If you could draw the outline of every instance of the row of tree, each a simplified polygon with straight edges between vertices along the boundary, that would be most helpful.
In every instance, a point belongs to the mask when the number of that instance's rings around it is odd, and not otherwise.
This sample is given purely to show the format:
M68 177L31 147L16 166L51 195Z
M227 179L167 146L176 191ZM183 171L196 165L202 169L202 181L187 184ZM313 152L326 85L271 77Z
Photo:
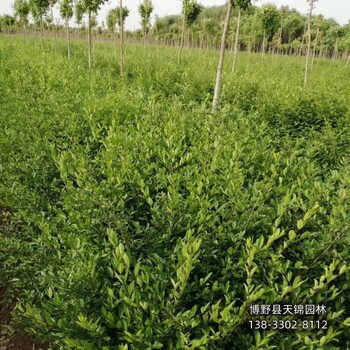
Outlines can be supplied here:
M306 0L309 8L307 17L302 15L294 9L284 6L278 9L275 5L269 4L260 7L252 6L252 0L227 0L226 5L213 7L205 8L195 0L182 0L182 12L180 16L169 16L162 18L157 17L152 27L151 18L154 9L151 0L143 0L139 5L138 9L141 19L141 30L129 32L129 37L143 40L144 47L149 42L178 46L178 63L181 63L182 52L185 45L203 48L220 48L220 54L213 108L216 109L220 92L222 69L226 48L231 47L234 52L234 62L232 68L234 73L238 50L259 51L264 55L268 52L278 54L297 54L306 56L305 81L306 86L310 57L312 57L312 64L317 55L321 57L332 56L334 60L340 57L346 57L348 66L350 58L350 23L342 27L334 19L326 19L322 16L313 16L313 11L315 4L318 0ZM35 31L35 39L38 28L41 33L41 43L43 47L44 29L51 29L55 37L60 26L53 21L53 8L58 5L61 16L65 24L68 47L68 58L71 54L70 43L70 36L72 31L82 31L87 33L88 43L88 66L92 69L92 38L93 28L97 27L96 17L100 7L108 0L14 0L14 17L7 15L0 17L0 31L11 33L16 26L22 28L26 38L28 26ZM109 11L106 20L107 28L103 25L98 28L100 35L107 35L111 37L119 37L120 43L120 73L123 77L124 67L124 24L129 14L128 8L119 0L118 6ZM79 29L74 29L69 26L74 15Z
M260 51L302 55L306 54L308 34L308 16L302 15L297 11L286 6L279 8L270 4L259 7L253 6L241 8L237 6L233 9L233 16L228 29L228 34L231 39L228 43L233 50L238 26L240 34L238 41L239 49L254 52ZM333 19L327 19L321 15L311 17L311 38L313 45L320 56L339 56L350 51L350 24L341 26ZM187 40L189 45L197 47L219 47L225 18L225 6L203 9L196 20L188 23L188 33ZM169 16L157 19L152 29L152 35L165 43L177 46L181 36L181 30L179 24L182 19L178 16Z
M228 34L232 41L228 43L234 50L234 44L237 39L239 49L254 52L260 51L302 55L306 54L308 34L307 25L308 16L304 16L294 9L283 6L279 8L270 4L259 7L245 5L251 2L246 1L242 8L236 5L233 10L233 16L228 29ZM151 18L154 9L151 0L143 0L139 6L139 13L141 17L141 29L131 32L127 32L128 37L138 40L142 40L144 45L148 42L184 47L183 45L201 48L219 48L226 10L225 6L205 8L194 0L184 1L184 16L169 16L162 18L157 17L152 27ZM90 30L97 32L102 36L111 38L120 33L120 6L110 10L105 21L99 26L96 17L97 11L105 0L59 0L26 0L16 0L14 4L15 12L14 16L7 15L0 17L0 30L4 32L13 32L15 28L22 27L25 34L28 27L41 29L42 34L47 27L54 32L62 28L62 25L53 21L53 6L59 5L62 18L67 28L72 23L71 19L75 14L75 22L80 32L88 34ZM334 19L327 19L321 15L311 17L311 35L312 47L317 55L337 58L343 55L347 55L350 50L350 24L343 26L339 25ZM125 6L122 11L122 19L124 24L129 14L129 9ZM240 33L236 39L238 28Z

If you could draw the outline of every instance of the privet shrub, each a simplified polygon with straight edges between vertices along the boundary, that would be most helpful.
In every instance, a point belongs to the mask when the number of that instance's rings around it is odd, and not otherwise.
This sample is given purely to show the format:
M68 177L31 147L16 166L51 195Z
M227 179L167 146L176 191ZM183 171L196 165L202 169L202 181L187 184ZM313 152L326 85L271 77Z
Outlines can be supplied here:
M1 275L19 295L15 319L25 330L51 342L53 349L111 350L118 349L345 349L349 344L350 311L349 225L350 212L348 135L344 134L342 158L334 167L323 158L336 125L320 137L320 132L309 130L307 135L276 139L275 134L290 126L279 125L277 131L266 119L264 81L255 96L257 109L252 113L242 104L236 105L227 101L219 113L212 115L205 102L191 102L191 95L200 78L192 78L184 88L173 87L169 76L167 93L159 93L151 81L142 82L139 63L127 67L137 78L122 82L105 74L107 64L89 74L77 57L69 63L47 52L43 53L21 45L15 60L1 62L5 69L11 64L13 75L1 74L4 108L0 110L1 143L0 162L0 197L3 204L11 208L12 221L1 226L0 247ZM299 316L298 320L328 320L328 328L299 330L250 329L250 306L256 304L325 304L328 314L313 317ZM182 78L192 69L196 72L204 56L199 55L196 62L187 61ZM1 38L0 52L8 52L13 45ZM142 60L143 50L133 49L134 61ZM28 53L32 52L32 73L27 76ZM308 124L307 109L302 109L301 121ZM272 109L280 102L273 100L268 102ZM169 66L176 67L175 56Z

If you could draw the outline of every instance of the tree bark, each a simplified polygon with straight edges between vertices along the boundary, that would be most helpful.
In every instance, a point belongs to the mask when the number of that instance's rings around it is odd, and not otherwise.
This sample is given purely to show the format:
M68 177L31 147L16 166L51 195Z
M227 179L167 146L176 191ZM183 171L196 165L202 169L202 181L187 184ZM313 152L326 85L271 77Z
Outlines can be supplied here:
M225 53L226 47L226 43L228 32L230 19L233 7L232 0L228 0L227 5L227 11L225 21L224 28L221 41L221 48L219 61L218 65L214 95L212 107L212 111L214 112L216 111L218 106L221 87L222 76L224 60Z
M91 23L91 19L92 15L90 10L89 9L88 16L88 65L89 69L92 69L92 36Z
M120 0L120 76L123 77L124 75L124 31L123 12L123 7L122 0Z
M182 27L181 36L179 52L178 53L178 64L180 64L181 63L182 53L183 48L184 44L185 29L186 25L186 1L183 1L183 10Z
M302 38L299 52L299 56L301 56L304 50L303 51L304 47L304 40L307 28L308 23L309 22L305 23L304 30L304 35L303 33Z
M190 36L191 32L190 34L190 28L188 28L187 31L187 50L191 49L190 48Z
M57 53L57 42L56 33L54 21L53 10L53 6L51 2L51 14L52 22L51 26L54 36L54 43L55 53Z
M266 35L266 31L264 28L263 39L262 52L262 56L266 55L265 54L266 46L265 47Z
M310 7L308 19L308 42L307 51L305 68L304 83L304 88L305 86L306 88L308 75L309 61L311 46L311 21L312 13L314 2L314 0L310 0Z
M338 41L338 39L336 39L336 42L334 50L333 58L332 59L334 63L338 55L338 44L339 46Z
M234 73L236 65L237 59L238 47L239 35L240 31L241 13L241 8L238 13L237 25L235 38L234 51L234 58L232 68L232 73Z
M24 36L26 43L27 41L27 30L25 22L24 23L23 25L24 29Z
M41 36L41 46L42 50L44 46L44 40L43 25L43 20L41 16L40 20Z
M316 36L314 44L312 59L311 68L312 70L314 66L314 64L316 53L316 48L318 43L319 29L318 27L317 29Z
M146 26L144 26L143 31L143 47L145 50L146 44Z
M36 48L37 44L37 23L38 22L34 21L34 45Z
M71 50L70 49L70 38L69 23L69 19L67 15L66 20L66 26L67 42L67 49L68 59L70 59Z

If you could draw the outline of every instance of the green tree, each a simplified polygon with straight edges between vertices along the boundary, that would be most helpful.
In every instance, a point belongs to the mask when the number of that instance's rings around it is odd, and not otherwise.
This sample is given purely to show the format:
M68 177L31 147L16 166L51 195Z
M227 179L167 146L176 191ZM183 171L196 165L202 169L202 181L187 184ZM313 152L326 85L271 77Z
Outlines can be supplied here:
M324 18L322 15L318 15L314 21L314 26L316 26L316 34L313 46L312 61L311 65L311 69L313 69L315 59L316 55L316 50L320 40L320 36L322 36L322 28L324 20Z
M188 48L190 45L190 36L192 32L192 28L194 23L195 23L203 9L203 6L200 4L195 0L190 0L192 1L188 1L187 5L186 18L186 25L188 29Z
M80 26L81 26L84 14L84 9L81 3L80 2L76 2L74 7L74 11L77 25L80 30Z
M247 10L251 5L251 0L238 0L236 3L236 7L237 5L239 9L238 14L237 24L236 31L234 49L234 56L232 68L232 73L234 73L237 60L238 47L240 28L241 20L242 10Z
M108 13L107 18L107 26L110 32L113 34L116 32L116 27L118 26L119 31L120 43L120 72L121 76L123 76L124 70L124 25L125 21L129 14L129 10L127 7L123 7L121 2L120 6L110 10Z
M186 22L186 16L187 6L188 0L182 0L182 23L181 34L180 45L178 55L178 64L182 63L181 62L183 46L184 46L184 41Z
M284 29L282 33L282 41L286 41L290 44L296 39L297 39L302 35L303 35L305 24L305 18L296 11L293 10L288 12L284 21Z
M1 17L1 25L3 28L7 28L8 34L12 33L12 28L16 22L15 18L9 15L5 15Z
M89 69L92 69L92 18L94 14L96 14L102 5L108 1L106 0L78 0L79 3L82 9L88 16L88 65Z
M73 4L72 0L61 0L60 5L60 13L62 17L65 21L67 40L67 50L68 60L70 57L71 52L70 45L70 37L69 22L73 15Z
M308 29L307 34L308 32L308 38L307 51L305 67L304 82L304 86L305 88L307 84L308 74L309 62L311 47L311 22L312 14L314 7L315 2L319 1L317 0L307 0L307 3L309 3L308 25L307 27Z
M211 18L206 18L201 21L201 24L203 33L203 37L204 35L208 48L208 44L211 45L212 45L212 41L213 39L216 35L217 30L215 21Z
M199 16L203 8L203 6L199 4L196 0L183 0L182 3L182 24L181 33L180 46L178 54L178 64L182 63L181 62L182 54L184 43L185 38L186 26L191 27L192 25Z
M280 15L280 25L278 43L278 47L277 52L280 53L281 49L281 48L283 37L284 23L289 9L288 6L282 6L279 11Z
M27 32L28 16L30 12L30 9L29 4L27 0L15 0L14 5L15 15L17 18L20 24L23 26L25 39L27 38Z
M118 6L117 8L110 10L112 16L112 11L114 12L113 19L112 19L114 23L115 20L115 24L113 23L111 24L115 25L115 28L118 27L119 32L121 29L121 25L125 26L125 22L127 17L128 17L130 12L128 8L127 7L123 7L121 12L120 6L119 8ZM122 13L122 18L121 16ZM113 30L115 31L115 29Z
M190 0L187 2L186 21L186 25L190 28L193 24L198 18L203 9L203 5L199 4L196 0Z
M50 16L51 23L50 24L51 30L54 34L54 39L55 51L57 51L57 45L56 28L54 22L53 8L57 2L57 0L49 0L49 4Z
M212 111L216 111L218 106L221 87L222 75L224 62L224 58L226 49L226 43L228 34L229 24L234 4L239 8L239 11L243 9L248 9L252 2L248 0L227 0L226 18L225 19L223 31L221 40L221 44L220 55L218 64L214 94L212 106ZM237 41L238 43L238 38Z
M110 9L108 12L106 20L108 31L113 35L114 35L116 31L117 23L119 22L118 19L119 18L116 14L116 9Z
M122 0L119 1L119 6L117 14L119 18L120 41L120 76L123 77L124 75L124 66L125 52L124 33L124 26L125 20L129 14L129 12L128 8L124 7L123 8L123 4Z
M222 73L223 69L224 59L226 48L226 44L230 20L233 7L233 4L234 0L227 0L227 9L223 32L222 34L221 45L220 56L218 64L217 72L216 81L213 100L212 107L213 113L217 110L219 99L221 87Z
M50 7L50 3L49 0L30 0L29 4L32 15L36 22L39 21L40 25L41 39L41 46L43 49L44 43L44 23L43 21L44 17L48 12Z
M263 32L263 39L262 52L263 56L266 50L267 43L270 42L272 38L276 32L280 22L280 15L275 5L269 4L262 6L260 13L260 19L262 24Z
M333 48L333 62L338 57L339 51L339 46L342 38L345 36L346 32L342 26L338 25L336 26L334 26L329 29L327 35L331 43L331 45Z
M141 17L141 24L143 31L143 45L145 48L145 44L146 36L149 30L150 22L150 18L154 8L151 0L143 0L143 1L139 6L138 10Z

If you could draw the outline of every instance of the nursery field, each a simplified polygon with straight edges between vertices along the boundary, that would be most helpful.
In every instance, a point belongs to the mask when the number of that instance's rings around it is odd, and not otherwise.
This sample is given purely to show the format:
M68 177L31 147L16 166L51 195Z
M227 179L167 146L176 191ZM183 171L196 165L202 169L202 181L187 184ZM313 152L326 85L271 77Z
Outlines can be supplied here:
M126 46L125 77L119 77L118 51L112 43L95 43L92 70L87 69L87 50L85 42L72 42L72 58L67 60L65 42L46 42L43 50L22 39L0 37L0 284L17 300L11 328L18 328L57 349L103 350L152 349L267 350L271 349L326 350L345 349L350 346L350 69L342 62L316 58L307 87L303 88L305 58L239 53L236 73L231 75L232 53L226 55L220 105L217 113L211 111L218 56L218 51L184 50L182 64L178 66L176 48ZM281 314L271 314L276 305L281 305ZM306 313L306 305L315 307L314 312Z

